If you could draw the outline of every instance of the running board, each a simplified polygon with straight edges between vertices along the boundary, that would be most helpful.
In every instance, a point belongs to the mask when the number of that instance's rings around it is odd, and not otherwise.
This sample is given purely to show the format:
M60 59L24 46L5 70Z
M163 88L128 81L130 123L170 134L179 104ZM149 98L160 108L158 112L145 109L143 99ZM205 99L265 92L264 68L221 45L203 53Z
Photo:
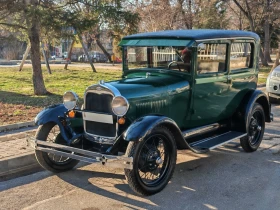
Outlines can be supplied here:
M229 142L234 140L239 139L247 135L247 133L243 133L234 131L228 131L228 132L221 134L220 135L204 139L191 143L190 144L191 147L196 150L205 151L212 150Z

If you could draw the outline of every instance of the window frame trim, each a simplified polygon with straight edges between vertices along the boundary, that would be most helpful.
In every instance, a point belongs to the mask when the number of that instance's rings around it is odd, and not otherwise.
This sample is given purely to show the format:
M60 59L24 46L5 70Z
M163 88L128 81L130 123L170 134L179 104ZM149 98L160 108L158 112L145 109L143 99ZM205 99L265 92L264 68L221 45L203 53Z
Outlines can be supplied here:
M216 39L206 40L200 40L196 42L197 46L202 43L207 44L225 44L226 46L226 52L225 67L225 71L223 72L214 72L199 74L197 73L198 65L198 50L195 54L196 60L195 58L195 63L194 74L195 78L199 78L216 77L224 76L228 75L229 71L229 58L230 52L229 48L231 45L231 40L227 38L228 39L224 38L226 39L219 39L221 40Z
M255 61L256 45L255 41L251 39L245 39L243 40L233 40L230 45L229 54L229 64L228 62L229 73L232 74L247 72L254 71L256 65ZM232 70L230 66L230 62L231 48L232 44L236 44L234 43L247 43L251 44L251 50L250 63L251 67L237 68L233 70Z

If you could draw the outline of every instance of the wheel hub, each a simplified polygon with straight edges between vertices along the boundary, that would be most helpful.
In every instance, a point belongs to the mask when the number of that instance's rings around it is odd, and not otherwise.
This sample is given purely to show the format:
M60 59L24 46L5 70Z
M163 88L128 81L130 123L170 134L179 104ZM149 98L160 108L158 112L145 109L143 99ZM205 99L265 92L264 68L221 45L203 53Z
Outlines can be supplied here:
M157 150L152 150L151 152L150 150L146 156L145 161L142 162L142 169L140 165L140 167L142 172L149 172L153 171L158 168L158 166L162 164L163 162L163 161L160 157L160 152Z

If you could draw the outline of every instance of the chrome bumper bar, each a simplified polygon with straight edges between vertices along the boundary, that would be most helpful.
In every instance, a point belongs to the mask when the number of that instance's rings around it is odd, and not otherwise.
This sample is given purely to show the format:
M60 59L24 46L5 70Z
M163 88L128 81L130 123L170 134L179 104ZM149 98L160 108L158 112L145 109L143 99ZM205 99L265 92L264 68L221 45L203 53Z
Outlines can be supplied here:
M66 157L67 157L85 162L92 163L100 163L105 166L116 168L134 169L133 168L133 158L131 157L117 156L101 154L101 153L80 149L68 146L58 144L39 140L29 136L27 136L27 145L30 146L36 150Z

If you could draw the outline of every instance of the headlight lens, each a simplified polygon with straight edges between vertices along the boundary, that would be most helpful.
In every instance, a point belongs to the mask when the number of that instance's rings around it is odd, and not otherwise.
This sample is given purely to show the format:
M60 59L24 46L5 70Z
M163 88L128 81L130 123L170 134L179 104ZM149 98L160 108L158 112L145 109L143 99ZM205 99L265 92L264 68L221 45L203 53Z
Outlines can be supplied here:
M280 73L275 71L274 70L271 74L270 78L275 79L280 79Z
M63 98L63 103L66 108L66 109L70 110L75 108L77 104L78 100L78 95L75 93L71 91L68 91L64 93Z
M120 96L118 96L114 98L112 102L112 111L118 116L123 116L127 113L129 106L129 104L125 97Z

